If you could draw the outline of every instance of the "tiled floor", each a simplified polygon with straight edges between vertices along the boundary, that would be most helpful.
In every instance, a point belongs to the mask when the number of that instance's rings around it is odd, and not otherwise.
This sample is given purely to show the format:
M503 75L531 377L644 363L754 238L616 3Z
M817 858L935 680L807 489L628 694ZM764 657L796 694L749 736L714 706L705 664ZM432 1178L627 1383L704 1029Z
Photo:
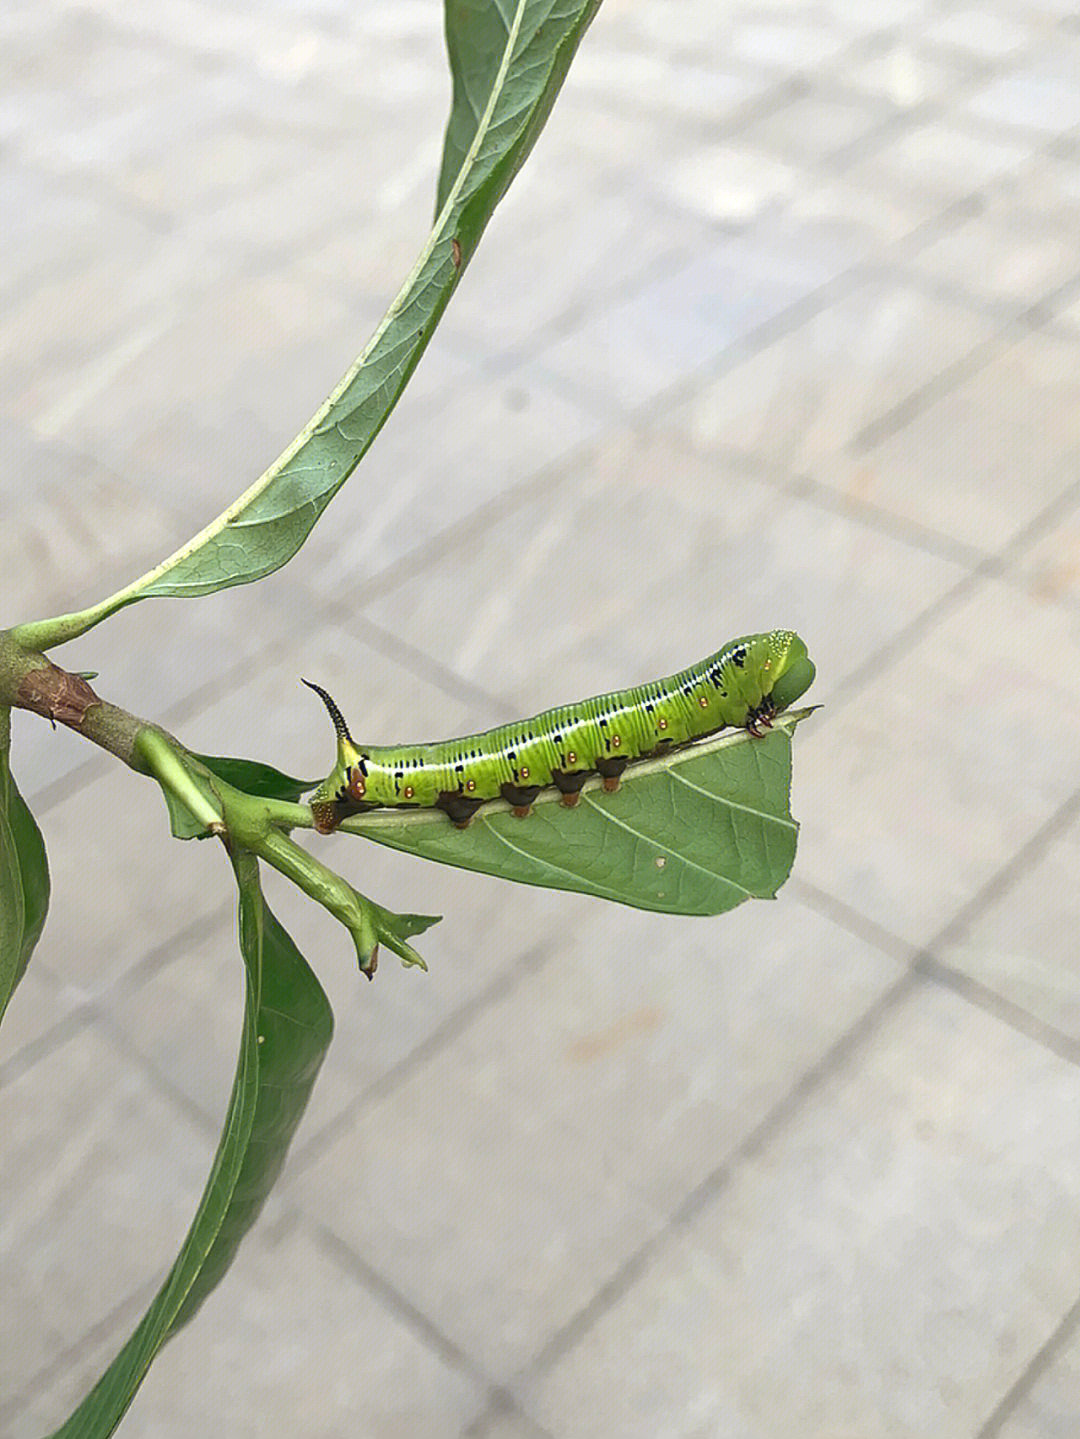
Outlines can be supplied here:
M369 1436L373 1439L1072 1439L1080 1425L1080 27L1066 0L993 4L606 0L534 155L512 189L398 412L294 563L262 584L200 601L137 605L63 653L70 667L100 670L99 690L209 750L253 753L303 775L326 769L329 736L298 675L330 683L358 731L378 742L459 731L684 665L739 631L791 624L811 643L824 710L798 733L793 803L803 825L796 871L779 900L712 921L669 919L440 869L343 838L332 859L384 904L446 915L422 941L429 975L385 965L369 988L332 924L278 884L269 895L331 994L338 1032L279 1190L219 1292L157 1362L122 1427L124 1436ZM359 348L409 266L428 223L448 92L438 1L52 3L0 9L0 505L0 582L6 623L86 603L117 587L202 525L274 457ZM67 734L16 715L14 763L49 843L56 893L45 936L0 1037L0 1432L32 1439L60 1420L135 1323L194 1211L228 1093L241 992L226 871L213 845L176 845L147 786Z

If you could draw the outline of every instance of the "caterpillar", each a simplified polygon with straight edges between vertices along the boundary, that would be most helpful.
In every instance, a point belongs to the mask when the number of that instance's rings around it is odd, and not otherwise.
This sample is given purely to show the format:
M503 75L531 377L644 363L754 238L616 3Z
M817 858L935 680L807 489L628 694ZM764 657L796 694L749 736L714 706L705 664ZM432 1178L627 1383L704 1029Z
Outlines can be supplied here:
M565 806L575 806L588 776L598 772L606 790L615 791L627 765L671 748L682 747L728 726L741 726L760 737L776 713L790 706L809 688L816 672L803 641L790 630L777 630L736 639L698 664L663 679L543 711L534 717L448 741L400 747L356 745L336 704L323 688L304 680L324 701L337 733L337 764L310 799L315 829L328 834L349 814L380 807L442 808L456 827L466 828L483 802L502 797L518 817L526 817L541 789L555 785Z

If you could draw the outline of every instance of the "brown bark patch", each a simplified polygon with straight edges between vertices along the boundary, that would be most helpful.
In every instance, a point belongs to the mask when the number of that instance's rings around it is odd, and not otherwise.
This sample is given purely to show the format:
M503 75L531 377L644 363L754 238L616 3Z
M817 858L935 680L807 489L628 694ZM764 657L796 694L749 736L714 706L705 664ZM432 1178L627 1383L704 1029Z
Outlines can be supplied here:
M78 675L61 669L51 664L24 676L18 687L16 704L76 730L81 728L87 712L92 707L102 703L87 681Z

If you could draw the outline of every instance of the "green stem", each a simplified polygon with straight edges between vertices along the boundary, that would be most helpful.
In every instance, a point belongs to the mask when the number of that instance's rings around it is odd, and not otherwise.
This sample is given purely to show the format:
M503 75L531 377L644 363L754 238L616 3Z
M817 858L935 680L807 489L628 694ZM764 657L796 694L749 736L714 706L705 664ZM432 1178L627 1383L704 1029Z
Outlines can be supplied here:
M310 806L249 795L222 780L172 736L141 719L101 700L81 677L62 670L40 653L25 654L9 631L0 631L0 757L6 753L10 707L24 708L72 728L115 755L134 770L152 776L171 799L183 807L203 830L222 839L235 866L251 866L259 857L283 874L342 923L354 941L361 970L371 979L375 971L379 941L383 940L408 965L427 966L406 941L405 935L419 932L434 920L430 917L394 916L364 896L288 837L288 829L315 827ZM0 777L7 769L0 763Z
M176 748L162 733L150 727L141 729L136 738L135 748L149 771L169 793L183 805L199 823L203 824L211 833L222 835L227 831L221 809L216 806L183 762Z
M379 934L373 907L345 881L279 830L271 827L261 837L255 848L260 857L292 881L306 894L322 906L348 930L354 942L361 971L372 979L376 968Z

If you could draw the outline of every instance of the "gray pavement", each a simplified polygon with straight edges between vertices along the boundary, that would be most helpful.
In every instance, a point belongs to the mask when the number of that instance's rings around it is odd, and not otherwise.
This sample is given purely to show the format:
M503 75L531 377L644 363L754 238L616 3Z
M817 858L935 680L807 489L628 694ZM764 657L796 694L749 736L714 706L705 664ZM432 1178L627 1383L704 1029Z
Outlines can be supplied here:
M798 733L793 805L803 825L795 875L778 900L711 921L669 919L432 867L339 839L332 859L383 903L446 915L422 941L430 975L385 966L368 988L331 923L272 881L269 897L317 970L337 1010L337 1036L280 1187L218 1294L153 1367L122 1434L470 1439L1067 1439L1080 1429L1080 26L1067 0L991 4L607 0L531 161L516 181L399 410L293 564L262 584L200 601L137 605L64 652L70 667L100 670L99 690L209 750L252 753L302 775L326 770L330 735L298 675L330 684L358 731L377 742L452 733L681 666L743 630L791 624L809 640L824 709ZM207 521L276 455L358 350L411 262L428 222L448 93L437 0L9 3L0 9L0 416L0 592L10 622L89 602L124 583ZM56 892L45 937L0 1036L0 1434L31 1439L61 1419L133 1327L184 1233L210 1161L233 1067L241 988L227 873L213 845L177 846L146 786L70 735L17 715L14 763L49 843Z

